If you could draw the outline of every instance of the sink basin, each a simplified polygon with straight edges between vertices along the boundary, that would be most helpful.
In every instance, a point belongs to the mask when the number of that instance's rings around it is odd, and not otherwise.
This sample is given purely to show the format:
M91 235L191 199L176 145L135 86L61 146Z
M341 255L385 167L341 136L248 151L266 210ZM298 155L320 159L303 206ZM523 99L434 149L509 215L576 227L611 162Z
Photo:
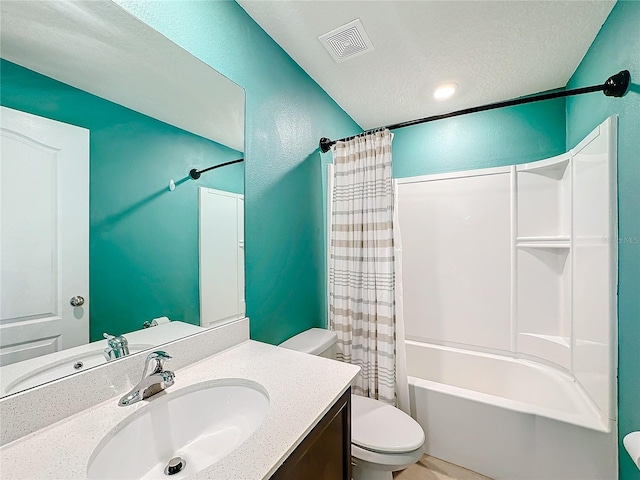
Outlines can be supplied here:
M225 457L249 438L261 424L268 410L269 398L263 387L253 381L238 379L227 379L193 385L178 391L150 398L147 405L137 410L132 409L132 415L121 422L107 434L92 453L88 468L88 479L168 479L164 469L172 458L179 457L185 462L184 468L170 477L176 480L187 477L209 466Z
M70 375L107 362L104 356L104 348L100 347L83 353L76 354L70 351L68 356L55 361L47 365L36 368L21 376L6 387L4 393L9 394L19 391ZM129 347L130 354L151 348L154 345L148 344L130 344Z

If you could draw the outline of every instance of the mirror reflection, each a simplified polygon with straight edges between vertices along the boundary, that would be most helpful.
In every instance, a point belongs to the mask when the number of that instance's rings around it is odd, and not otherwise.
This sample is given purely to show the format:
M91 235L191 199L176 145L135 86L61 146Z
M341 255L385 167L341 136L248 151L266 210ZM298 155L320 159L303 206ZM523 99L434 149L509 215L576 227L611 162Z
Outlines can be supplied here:
M244 90L109 1L71 3L3 1L0 78L2 114L0 281L0 394L10 394L139 351L244 316L244 231L243 227L244 169L242 161L203 172L197 180L188 176L191 169L203 170L243 158ZM168 68L181 68L179 80Z

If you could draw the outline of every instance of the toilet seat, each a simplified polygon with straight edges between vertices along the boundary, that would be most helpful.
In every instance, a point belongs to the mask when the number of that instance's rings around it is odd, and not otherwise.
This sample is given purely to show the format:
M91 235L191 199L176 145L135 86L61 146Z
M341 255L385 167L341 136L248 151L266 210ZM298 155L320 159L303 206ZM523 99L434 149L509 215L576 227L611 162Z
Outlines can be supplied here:
M394 471L406 468L418 462L424 453L422 446L412 452L400 453L383 453L375 452L361 448L354 444L351 444L352 462L357 465L366 465L368 469L375 470Z
M395 454L401 456L405 454L410 454L422 449L425 439L423 430L415 420L401 410L377 400L357 395L351 395L352 429L352 445L364 451L373 452L381 454Z

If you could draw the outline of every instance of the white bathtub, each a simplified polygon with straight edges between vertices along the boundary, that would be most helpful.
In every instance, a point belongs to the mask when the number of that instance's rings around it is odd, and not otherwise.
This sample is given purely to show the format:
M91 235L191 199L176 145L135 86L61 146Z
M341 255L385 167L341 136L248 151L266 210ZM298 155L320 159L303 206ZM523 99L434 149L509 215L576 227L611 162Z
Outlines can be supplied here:
M570 375L553 368L530 361L406 340L408 371L413 415L422 426L427 437L425 448L427 453L497 479L514 480L617 480L617 443L615 422L603 417L586 393Z

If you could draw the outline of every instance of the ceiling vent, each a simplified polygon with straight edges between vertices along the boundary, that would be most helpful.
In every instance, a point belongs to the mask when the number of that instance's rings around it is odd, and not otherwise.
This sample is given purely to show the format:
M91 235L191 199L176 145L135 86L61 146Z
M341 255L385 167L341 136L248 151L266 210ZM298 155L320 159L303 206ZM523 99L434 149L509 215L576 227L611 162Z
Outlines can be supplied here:
M342 62L367 52L373 50L374 48L360 20L359 18L353 21L321 36L317 38L327 50L336 62Z

